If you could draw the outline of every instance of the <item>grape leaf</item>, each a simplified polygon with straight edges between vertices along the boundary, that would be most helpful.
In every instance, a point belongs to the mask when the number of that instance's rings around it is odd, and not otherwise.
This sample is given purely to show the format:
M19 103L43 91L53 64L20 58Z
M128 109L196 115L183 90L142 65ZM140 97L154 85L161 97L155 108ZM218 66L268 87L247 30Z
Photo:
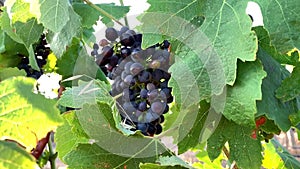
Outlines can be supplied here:
M203 144L198 145L196 149L193 149L197 152L196 157L199 161L198 162L194 162L192 166L198 169L222 169L224 168L222 164L225 158L226 160L227 158L224 153L221 153L221 154L218 158L213 161L211 161L205 148L206 148L206 142L202 143Z
M8 78L16 76L26 76L26 72L23 70L19 70L19 69L15 67L16 68L7 68L1 69L0 67L0 81L2 81Z
M290 77L285 78L279 88L276 91L276 97L280 99L284 102L289 101L294 99L300 95L300 85L299 87L300 81L300 76L299 78L300 70L300 64L294 68L292 73Z
M264 151L264 157L262 166L265 168L280 168L284 169L285 167L284 168L284 163L281 159L280 157L276 152L276 150L273 144L268 144L264 143L263 145Z
M22 148L15 143L0 141L0 151L3 153L0 153L0 168L3 169L13 169L11 168L18 169L28 169L37 168L37 165L35 160L33 156L32 156Z
M63 76L63 79L78 75L84 75L85 77L85 81L89 81L92 79L90 78L95 78L105 82L107 82L107 80L105 74L104 74L91 56L89 56L84 48L80 46L80 42L78 39L74 39L71 45L67 50L62 57L57 60L57 65L58 69L57 72ZM70 86L73 84L65 82L67 83L64 83L65 86Z
M195 64L190 66L191 71L197 67L205 67L209 73L222 70L227 84L233 85L236 78L236 64L238 58L243 61L254 61L257 48L257 39L251 31L251 23L249 18L245 11L248 1L208 1L198 1L194 0L180 1L171 0L167 1L149 0L151 7L142 16L141 20L143 24L139 29L146 34L143 38L145 40L154 34L167 36L180 41L194 51L198 55L198 59L202 61L202 65ZM198 27L190 23L190 21L197 16L204 16L205 19L202 25ZM220 94L224 86L220 86L215 90L212 89L213 93ZM157 43L151 40L148 40L146 45L143 40L143 46L147 46ZM219 62L212 62L216 60L217 58ZM155 36L153 39L158 40ZM212 66L209 64L214 63ZM211 79L216 79L212 77Z
M76 114L82 127L91 139L94 139L96 144L107 151L118 156L124 156L124 158L129 158L128 162L137 158L139 160L148 159L154 159L148 162L154 162L156 157L160 155L171 155L164 146L158 139L145 138L138 134L130 137L124 135L117 131L115 127L115 123L112 112L111 106L105 103L98 103L98 105L91 105L85 104L81 110L76 111ZM137 168L135 167L128 167L131 168Z
M226 118L233 121L238 124L246 126L250 126L255 127L255 115L257 111L256 108L256 101L262 99L261 88L263 78L266 77L266 72L263 71L262 64L258 61L253 62L248 62L244 63L242 62L238 62L237 78L235 82L234 86L227 87L225 108L223 114Z
M281 101L275 96L275 92L282 82L282 80L288 77L289 73L284 67L277 62L263 49L259 47L258 51L257 56L261 61L263 65L264 69L267 73L267 77L263 80L262 87L262 100L257 102L257 116L266 115L268 119L273 120L278 127L283 131L287 131L291 127L291 123L289 119L289 115L293 113L297 112L296 100L292 100L285 103Z
M201 140L199 139L201 138L200 135L203 134L204 124L205 126L205 120L207 119L209 111L210 105L207 103L203 101L200 104L200 108L196 118L195 122L192 127L185 136L186 137L182 138L178 144L178 153L181 154L185 152L189 149L194 147L198 145Z
M300 166L300 162L285 149L279 142L274 139L272 139L271 142L274 146L276 150L276 151L279 155L283 161L286 168L291 169L299 168Z
M230 149L230 153L229 160L236 161L238 167L245 169L260 168L263 158L261 153L262 149L261 144L259 140L255 140L250 137L253 128L246 126L242 126L238 125L233 122L223 118L219 124L217 128L213 134L208 140L207 148L208 154L211 160L216 159L219 155L225 143L228 142Z
M66 155L65 160L68 165L68 168L73 169L86 168L84 169L105 168L137 168L139 167L139 163L144 162L153 162L155 161L155 157L138 158L122 156L115 154L104 149L95 143L92 144L80 144L76 147L77 148Z
M58 102L61 105L67 107L77 108L81 108L85 103L96 104L97 101L102 101L109 102L110 99L112 103L112 98L110 94L109 95L110 87L110 86L101 81L97 80L92 80L88 82L81 82L79 86L74 86L71 88L66 88Z
M19 77L15 77L2 81L0 84L0 95L2 107L1 105L0 110L0 125L2 130L0 132L0 137L6 136L12 139L17 140L29 150L36 146L36 141L42 138L50 131L55 129L61 122L61 117L59 116L59 112L56 106L56 101L47 99L43 96L32 92L34 86L35 80L31 78Z
M88 143L89 139L86 137L81 133L82 128L75 122L68 120L64 120L64 124L58 127L56 131L55 136L56 149L59 153L58 154L59 158L64 161L65 159L66 154L67 154L76 148L76 146L80 143ZM73 112L69 113L66 113L62 116L66 119L75 119L75 113Z
M298 7L298 0L277 1L279 0L255 0L259 5L261 9L263 17L265 29L266 28L270 34L271 42L280 53L286 53L291 50L295 48L300 49L300 40L299 36L300 28L300 15L299 17L300 10Z
M74 15L70 10L70 5L68 1L69 0L50 0L52 1L44 0L39 0L40 6L40 12L41 16L40 16L39 20L44 26L46 28L50 30L55 33L61 32L63 28L65 28L69 21L73 19L72 16ZM73 22L75 21L70 21Z
M278 52L275 47L271 44L271 41L270 36L268 32L264 27L260 26L252 28L255 32L258 38L259 44L259 46L265 50L277 61L282 64L286 64L295 65L299 62L299 56L289 56L288 54L284 54L278 53Z
M157 160L155 161L161 165L159 166L177 166L177 168L193 168L190 166L184 161L178 157L176 156L165 156L167 157L162 156Z
M18 43L12 39L10 38L12 37L8 36L5 32L4 35L5 33L4 38L4 42L3 40L4 46L4 53L2 53L11 57L13 57L13 55L16 59L18 58L14 55L20 54L21 55L27 56L28 54L28 52L24 44ZM19 61L15 61L17 62L15 64L19 63Z
M103 17L102 18L101 20L104 24L108 24L110 22L112 22L112 20L98 11L87 4L79 3L73 3L72 5L76 13L81 16L82 20L82 26L89 28L90 28L99 20L99 16ZM129 12L129 7L127 6L117 6L113 3L109 3L111 4L94 4L96 5L100 8L107 12L114 17L114 18L119 19L125 16L125 14Z
M49 31L49 32L47 35L47 40L51 47L51 49L55 55L59 58L61 57L66 48L72 41L73 37L77 37L80 35L81 31L81 19L79 15L75 12L74 11L71 6L67 6L67 8L63 10L68 10L69 15L70 17L64 25L60 31L56 32ZM61 16L58 16L63 19L65 19Z
M4 53L5 54L0 54L0 68L5 68L18 66L19 61L20 63L21 58L15 55L11 55Z
M38 24L37 20L30 10L30 3L28 3L22 0L17 0L14 4L11 9L11 13L12 17L11 22L12 27L15 28L15 33L22 41L27 48L32 44L38 41L43 31L43 26L40 24ZM23 14L26 13L26 15Z

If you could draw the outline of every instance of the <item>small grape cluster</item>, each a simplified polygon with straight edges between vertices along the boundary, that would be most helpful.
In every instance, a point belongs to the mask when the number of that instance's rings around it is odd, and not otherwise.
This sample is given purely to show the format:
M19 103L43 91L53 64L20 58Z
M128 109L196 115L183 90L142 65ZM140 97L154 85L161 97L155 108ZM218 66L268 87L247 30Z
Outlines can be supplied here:
M18 66L18 67L21 71L21 69L25 70L27 77L31 77L37 79L43 74L43 70L41 69L47 62L47 58L51 51L49 46L48 48L47 45L45 34L42 34L39 40L38 44L36 44L34 50L35 54L35 58L40 69L39 71L37 70L32 69L32 68L29 64L29 58L25 56L21 55L21 61Z
M132 30L130 30L126 27L122 27L120 31L118 31L113 28L107 28L105 32L106 39L100 40L99 44L94 44L93 50L91 53L95 58L96 62L105 74L113 81L111 95L116 98L117 106L123 120L129 125L134 126L134 130L140 130L145 136L152 136L155 134L160 134L162 131L161 123L165 122L163 114L169 112L169 103L173 102L172 88L168 86L168 82L172 75L168 71L170 64L170 43L166 40L161 43L158 43L144 50L141 48L142 34L139 34ZM98 52L99 48L99 45L102 46L101 52Z

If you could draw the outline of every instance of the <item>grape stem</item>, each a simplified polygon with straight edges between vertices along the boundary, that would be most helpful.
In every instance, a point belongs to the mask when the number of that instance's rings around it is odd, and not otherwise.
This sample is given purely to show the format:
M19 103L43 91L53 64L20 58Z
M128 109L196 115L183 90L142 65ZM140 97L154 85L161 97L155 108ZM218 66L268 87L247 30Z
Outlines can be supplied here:
M53 151L52 143L51 139L52 141L52 137L53 133L52 132L49 136L48 145L50 155L49 158L50 156L49 160L51 168L52 169L56 169L56 164L55 162L57 154Z
M129 26L127 16L125 15L124 18L125 24L128 28ZM123 5L124 7L124 3L123 0L119 0L119 1L122 7Z
M223 149L222 149L225 154L228 160L230 156L228 149L224 146ZM237 164L234 164L233 169L237 169L239 168L235 165Z
M117 23L122 26L125 26L120 22L114 17L110 14L94 4L90 1L88 0L82 0L85 2L90 6L98 11L104 15Z

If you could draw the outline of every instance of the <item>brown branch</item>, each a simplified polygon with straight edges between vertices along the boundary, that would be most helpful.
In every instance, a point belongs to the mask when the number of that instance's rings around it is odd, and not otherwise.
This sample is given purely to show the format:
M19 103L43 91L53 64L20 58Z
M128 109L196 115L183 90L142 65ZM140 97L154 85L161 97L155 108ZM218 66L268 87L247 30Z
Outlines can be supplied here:
M230 154L227 148L224 146L223 149L222 149L225 154L227 158L228 160L230 156ZM233 169L238 169L238 168L236 164L234 164Z

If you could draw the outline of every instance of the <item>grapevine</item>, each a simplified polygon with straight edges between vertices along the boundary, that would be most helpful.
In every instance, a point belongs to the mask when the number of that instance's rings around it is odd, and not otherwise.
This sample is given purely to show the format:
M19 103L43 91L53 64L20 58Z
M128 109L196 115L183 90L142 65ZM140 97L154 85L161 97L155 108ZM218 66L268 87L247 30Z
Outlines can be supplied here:
M17 166L24 169L66 167L71 169L88 168L139 168L143 169L160 168L231 168L239 169L266 168L300 168L300 162L278 142L278 135L283 132L300 133L300 91L299 84L300 62L299 15L300 11L295 0L280 1L266 0L245 1L189 0L147 0L147 5L139 1L133 3L129 6L122 0L115 3L103 3L90 0L47 0L41 1L8 0L0 2L0 152L0 169L12 169ZM129 14L144 5L146 9L136 17ZM251 4L260 8L251 12ZM189 154L195 154L191 159L185 159ZM135 18L140 22L135 24Z

